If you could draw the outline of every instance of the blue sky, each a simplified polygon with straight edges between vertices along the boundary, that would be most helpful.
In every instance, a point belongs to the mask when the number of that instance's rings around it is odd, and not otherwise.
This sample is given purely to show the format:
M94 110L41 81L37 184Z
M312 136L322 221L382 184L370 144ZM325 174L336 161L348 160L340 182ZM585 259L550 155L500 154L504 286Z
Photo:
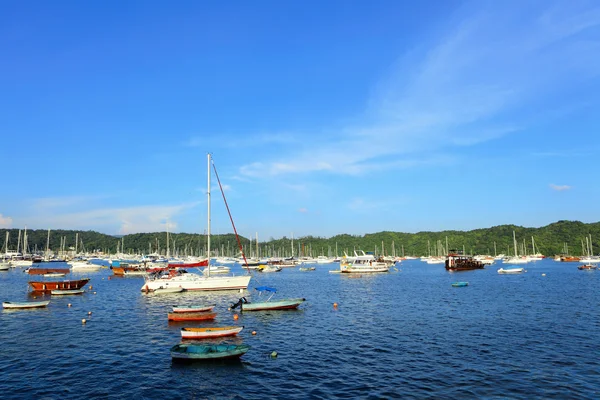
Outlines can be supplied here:
M540 226L563 219L593 222L600 220L598 173L600 141L600 6L596 1L428 1L228 2L208 1L4 2L0 6L0 120L3 190L0 199L0 227L39 229L81 229L113 234L162 231L203 233L206 229L206 153L212 153L239 234L260 239L310 235L327 237L342 233L361 235L378 231L466 230L504 224ZM213 177L212 233L233 232Z

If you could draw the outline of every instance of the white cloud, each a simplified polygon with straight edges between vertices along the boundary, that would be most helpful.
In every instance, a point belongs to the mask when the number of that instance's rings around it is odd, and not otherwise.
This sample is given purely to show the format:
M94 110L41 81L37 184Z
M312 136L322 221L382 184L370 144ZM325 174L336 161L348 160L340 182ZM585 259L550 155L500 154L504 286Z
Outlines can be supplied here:
M11 217L5 216L2 214L0 214L0 228L12 228L12 225L13 221Z
M35 225L41 228L50 227L66 229L90 229L113 233L125 234L141 232L150 232L167 230L174 231L178 228L176 217L185 210L195 207L199 203L189 203L174 205L156 205L102 208L91 205L85 208L85 197L66 197L64 198L52 198L34 199L28 213L30 220L35 220ZM69 207L65 209L66 205L77 208L77 211L72 211Z
M563 185L549 184L550 188L556 191L566 191L572 189L572 186L567 185Z
M428 164L434 163L440 150L458 146L472 146L524 130L532 121L515 113L524 107L535 112L547 110L546 100L561 93L564 88L581 83L600 71L600 42L592 29L600 26L600 8L572 7L571 2L548 9L517 6L500 2L474 2L459 11L453 27L436 40L416 48L401 57L367 100L365 113L352 125L337 129L298 133L297 137L302 139L292 153L286 152L285 159L277 156L240 167L241 176L258 178L305 173L329 173L356 175L379 170L405 168L420 164L422 159L430 157ZM409 164L396 161L414 158Z

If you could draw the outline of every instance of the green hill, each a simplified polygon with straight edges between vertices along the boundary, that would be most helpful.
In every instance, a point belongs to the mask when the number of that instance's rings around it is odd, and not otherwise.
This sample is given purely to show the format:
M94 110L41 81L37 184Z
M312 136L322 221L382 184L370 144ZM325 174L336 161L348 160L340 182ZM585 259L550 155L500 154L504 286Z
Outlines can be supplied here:
M393 251L397 255L413 255L418 256L445 252L446 240L450 249L465 249L467 253L478 254L494 254L494 243L497 253L513 254L513 230L516 235L520 253L525 249L531 254L533 236L537 250L546 255L561 254L567 247L569 254L580 255L587 246L586 237L597 241L600 236L600 222L586 224L578 221L559 221L540 228L532 228L513 225L505 225L467 231L451 231L407 233L389 231L360 235L341 234L329 238L308 236L293 239L294 255L337 255L341 255L345 252L352 255L354 248L381 254L383 248L385 255L391 255ZM166 232L144 233L131 234L118 237L91 231L51 230L49 248L54 250L74 248L76 237L79 239L78 250L89 251L100 251L114 253L123 246L126 253L149 253L158 252L166 255ZM170 254L203 255L206 250L206 235L179 233L170 233ZM291 256L292 242L290 238L285 237L258 243L260 256ZM211 235L211 250L224 255L234 255L239 253L235 234ZM48 230L27 230L28 248L30 252L43 251L47 246ZM4 238L9 231L9 250L17 250L19 229L0 229L0 237ZM256 253L256 245L247 238L239 237L247 257ZM593 246L596 254L600 249L600 244L594 241ZM3 244L2 252L6 251Z

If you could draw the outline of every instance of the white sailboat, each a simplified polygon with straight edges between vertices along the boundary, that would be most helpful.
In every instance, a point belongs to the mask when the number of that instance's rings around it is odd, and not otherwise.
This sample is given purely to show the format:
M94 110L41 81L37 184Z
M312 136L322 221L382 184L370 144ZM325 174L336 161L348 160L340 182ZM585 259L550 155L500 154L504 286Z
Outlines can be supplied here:
M503 260L504 265L505 264L519 264L528 263L529 259L526 257L519 257L518 255L515 231L513 231L514 252L515 256L507 258Z
M193 291L243 290L247 288L251 279L251 275L219 275L217 276L211 275L210 256L211 213L211 169L212 159L210 153L207 155L208 163L208 172L207 179L208 183L207 192L208 215L207 226L207 256L209 260L209 266L205 269L206 274L191 273L184 270L170 270L166 276L158 276L148 277L141 289L142 291L149 292L162 289L177 288Z

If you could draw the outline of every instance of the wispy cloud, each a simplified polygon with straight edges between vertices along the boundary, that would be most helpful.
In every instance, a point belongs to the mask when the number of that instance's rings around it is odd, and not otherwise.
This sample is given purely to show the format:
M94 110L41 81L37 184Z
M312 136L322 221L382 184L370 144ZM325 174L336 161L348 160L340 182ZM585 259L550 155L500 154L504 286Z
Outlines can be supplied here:
M560 108L561 90L581 84L600 71L600 55L597 31L592 29L600 26L600 8L582 3L574 8L571 1L548 7L546 2L539 3L540 7L522 7L519 3L473 2L457 12L452 25L444 35L402 56L382 81L377 84L362 116L355 118L356 122L341 129L321 129L315 132L298 132L297 146L282 159L277 156L240 167L240 175L254 178L305 173L329 173L353 175L382 170L406 168L422 164L424 158L429 157L429 165L439 161L437 152L450 147L473 146L524 130L532 121L525 116L552 107ZM246 141L250 144L270 136L259 135ZM315 148L314 141L306 138L318 138L319 146ZM294 141L294 135L289 135L285 140ZM408 159L412 162L397 162Z
M28 220L35 220L35 225L39 227L67 227L71 229L93 229L111 233L126 234L140 232L149 232L165 230L175 231L178 226L175 218L185 210L195 207L199 203L189 203L173 205L152 205L128 207L96 207L92 204L85 205L88 197L75 197L44 198L32 200L28 213Z
M549 187L554 190L557 191L566 191L572 189L572 186L566 185L562 185L550 184Z
M12 228L12 223L13 221L11 217L5 216L2 214L0 214L0 228Z
M298 211L298 212L303 213L308 213L308 209L306 208L300 208Z

